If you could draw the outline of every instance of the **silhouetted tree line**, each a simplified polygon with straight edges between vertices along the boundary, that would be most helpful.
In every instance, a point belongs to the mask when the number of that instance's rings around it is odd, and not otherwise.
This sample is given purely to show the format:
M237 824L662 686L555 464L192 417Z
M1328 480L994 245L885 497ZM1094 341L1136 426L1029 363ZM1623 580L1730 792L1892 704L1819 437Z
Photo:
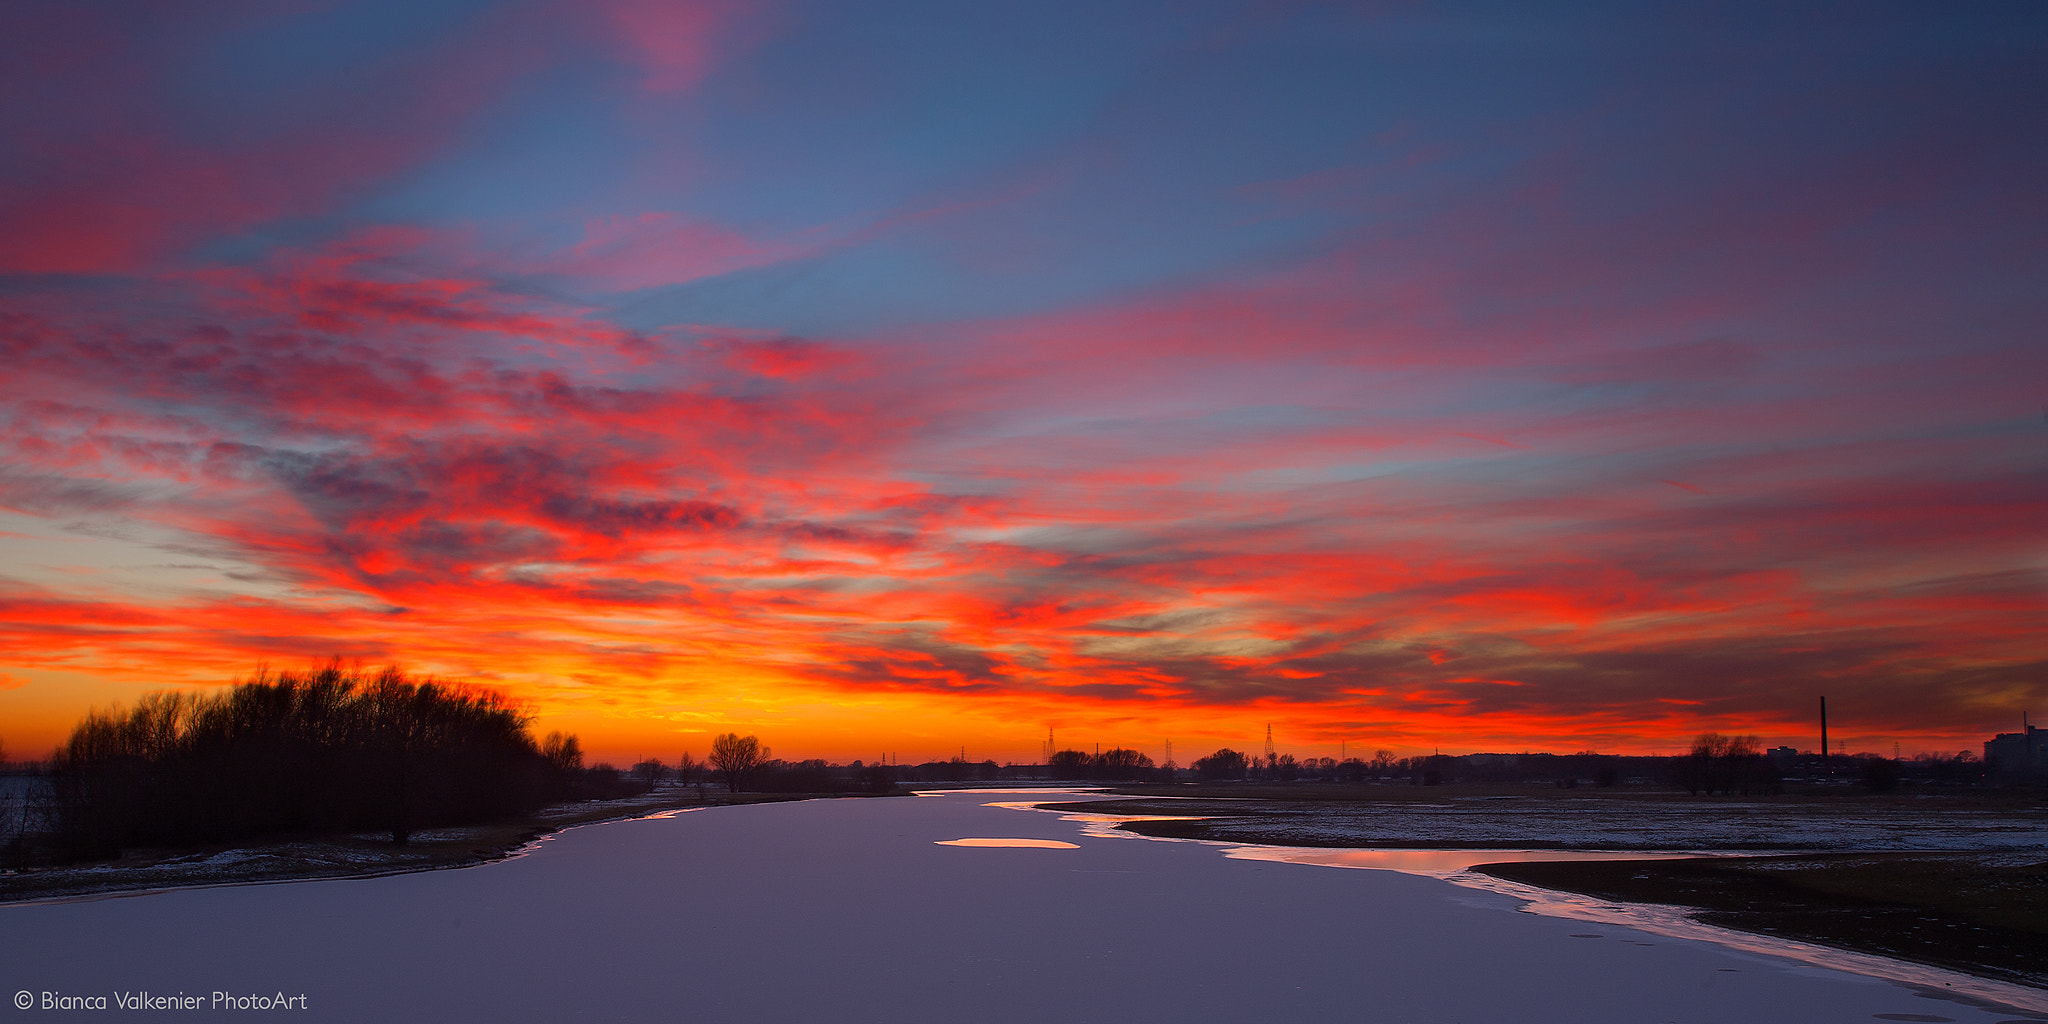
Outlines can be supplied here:
M1136 751L1116 747L1092 754L1076 750L1062 750L1053 755L1047 767L1048 774L1057 779L1119 782L1168 781L1149 756Z
M1390 750L1376 750L1369 757L1321 758L1277 754L1265 759L1224 747L1180 770L1157 764L1141 752L1119 748L1093 753L1069 749L1056 752L1047 764L1006 764L958 757L912 765L832 764L817 760L794 762L765 758L735 776L712 759L700 763L686 754L674 774L681 783L702 785L713 777L742 792L887 792L898 783L1042 782L1046 781L1319 783L1433 786L1441 784L1547 784L1562 788L1610 788L1626 784L1661 784L1698 793L1760 795L1782 791L1782 772L1793 770L1820 771L1818 755L1801 755L1797 762L1781 762L1760 751L1755 737L1721 737L1710 733L1696 741L1694 752L1679 756L1533 753L1395 756ZM1831 777L1872 790L1911 783L1968 784L1983 780L1985 766L1967 751L1954 757L1924 754L1907 761L1891 761L1871 755L1837 756Z
M743 790L766 793L809 793L813 794L854 793L884 794L894 791L899 778L911 772L910 768L899 768L857 760L845 765L833 764L817 758L793 762L771 758L750 774L742 785Z
M896 771L881 765L868 765L858 760L843 766L816 759L793 762L771 757L772 751L755 736L726 733L715 737L709 755L701 761L686 751L672 769L652 758L634 765L630 777L634 783L650 789L665 778L673 777L679 787L696 787L702 799L706 785L715 782L723 783L729 792L792 793L885 793L894 790Z
M44 830L41 824L49 802L47 774L35 765L10 765L0 760L0 865L12 867L29 861L30 837L40 835Z
M1943 785L1968 785L1984 782L1991 767L1973 751L1963 750L1954 755L1945 755L1934 753L1922 753L1899 765L1900 773L1903 778Z
M1197 781L1209 782L1236 781L1272 783L1315 782L1351 784L1396 782L1418 785L1436 785L1445 780L1448 767L1459 760L1442 754L1397 759L1387 750L1376 751L1371 758L1297 758L1290 754L1273 754L1263 759L1224 747L1210 755L1196 760L1191 767Z
M1248 779L1250 759L1244 754L1229 748L1221 748L1209 756L1197 759L1192 766L1198 780L1205 781L1239 781Z
M744 788L765 793L841 793L860 792L885 793L894 789L894 775L883 766L870 766L858 761L845 766L831 764L821 759L811 759L794 762L771 758L749 776Z
M60 859L108 855L133 845L206 843L291 832L379 831L404 844L415 830L523 813L555 800L615 794L619 780L585 770L575 738L555 734L538 746L527 732L529 717L497 692L409 677L392 667L371 675L333 665L304 673L263 674L216 695L170 692L147 695L128 711L94 712L79 724L51 763L50 839Z
M970 761L963 756L915 765L893 765L856 760L842 765L819 759L792 761L772 757L772 751L755 736L726 733L715 738L708 756L700 760L686 751L672 768L655 759L636 764L628 777L631 782L648 787L672 777L679 787L696 787L701 797L706 786L720 783L730 792L830 794L841 793L885 794L895 791L899 782L972 782L1037 777L1037 766L1000 766L992 760Z
M1277 754L1262 758L1224 747L1181 770L1159 765L1140 752L1119 748L1092 753L1069 749L1056 752L1047 764L1010 764L954 758L903 766L851 764L843 766L816 760L797 762L765 759L738 775L737 789L764 792L889 792L896 783L1042 782L1046 781L1320 783L1432 786L1443 784L1545 784L1563 788L1610 788L1626 784L1661 784L1698 793L1763 795L1782 791L1783 771L1819 772L1820 758L1807 753L1788 763L1760 750L1756 737L1727 737L1709 733L1696 741L1694 751L1680 756L1533 753L1395 756L1391 750L1376 750L1368 757L1322 758ZM1954 758L1924 754L1905 762L1870 755L1837 756L1830 777L1876 791L1908 783L1967 784L1983 780L1984 764L1966 751ZM734 777L710 762L696 762L686 754L675 774L679 780L700 785L713 774L732 786Z
M1782 781L1778 768L1764 755L1759 737L1753 736L1725 736L1710 731L1696 738L1689 754L1671 760L1670 768L1673 784L1691 793L1757 795L1771 795L1782 791Z
M1970 786L1987 782L1987 764L1967 749L1954 755L1923 754L1904 760L1871 754L1839 755L1825 762L1818 754L1791 754L1787 748L1766 752L1757 737L1706 733L1697 738L1687 754L1676 756L1547 753L1436 755L1396 758L1387 750L1375 751L1370 758L1297 758L1284 754L1260 758L1225 747L1191 765L1194 780L1205 782L1400 784L1425 786L1449 783L1505 785L1550 783L1560 788L1609 788L1628 783L1660 783L1698 795L1770 795L1783 792L1788 777L1805 783L1850 784L1869 792L1884 792L1907 785ZM1056 761L1047 774L1056 778L1074 777Z
M1006 769L992 760L970 761L962 754L947 760L936 760L913 765L893 765L889 767L902 782L966 782L997 781L1005 777Z

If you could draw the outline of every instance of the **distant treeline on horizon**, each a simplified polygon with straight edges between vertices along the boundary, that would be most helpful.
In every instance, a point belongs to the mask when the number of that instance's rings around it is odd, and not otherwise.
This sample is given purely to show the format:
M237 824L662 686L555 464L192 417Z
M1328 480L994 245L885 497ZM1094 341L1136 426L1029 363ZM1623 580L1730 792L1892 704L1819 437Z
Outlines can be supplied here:
M1290 754L1252 755L1224 747L1187 765L1161 765L1142 752L1117 747L1092 753L1069 749L1055 752L1046 763L1017 764L957 757L911 764L763 760L732 785L759 792L821 792L872 787L881 778L895 783L1054 782L1191 783L1300 783L1433 785L1450 784L1552 784L1562 788L1651 785L1705 793L1769 794L1780 791L1787 780L1802 779L1851 784L1874 791L1886 791L1905 781L1959 786L1986 780L1996 769L1966 750L1953 756L1925 754L1899 761L1874 754L1840 755L1826 759L1815 753L1762 749L1756 736L1699 736L1684 755L1638 755L1519 753L1440 754L1396 757L1384 750L1369 758L1297 758ZM702 782L701 767L686 764L674 772L657 759L633 766L632 777L656 781L669 777Z

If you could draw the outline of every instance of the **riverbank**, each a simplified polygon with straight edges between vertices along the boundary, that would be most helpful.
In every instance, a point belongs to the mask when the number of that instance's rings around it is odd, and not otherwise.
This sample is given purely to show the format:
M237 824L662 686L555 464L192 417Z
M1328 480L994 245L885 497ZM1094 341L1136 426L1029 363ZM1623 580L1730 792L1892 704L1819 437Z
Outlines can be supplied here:
M2048 948L2048 853L1936 853L1718 857L1681 859L1494 863L1476 865L1470 870L1510 881L1613 901L1685 907L1702 923L1932 965L1991 979L2048 988L2048 965L2040 951Z
M1510 881L1619 902L1678 906L1703 923L1938 966L1990 979L2048 988L2048 968L2037 951L2048 946L2048 812L2026 795L1962 794L1952 799L1879 797L1696 799L1656 793L1603 794L1451 788L1322 794L1297 790L1278 795L1233 787L1132 787L1118 800L1046 807L1092 813L1187 816L1188 820L1132 821L1119 827L1149 836L1264 845L1326 848L1713 851L1728 855L1677 859L1490 863L1471 869Z
M483 824L418 831L404 847L391 843L387 835L369 834L278 838L270 841L191 848L130 850L116 860L0 872L0 905L98 897L190 887L375 876L470 866L500 860L524 850L534 842L573 826L714 806L867 794L778 794L701 792L692 788L671 787L638 797L556 804L527 815Z

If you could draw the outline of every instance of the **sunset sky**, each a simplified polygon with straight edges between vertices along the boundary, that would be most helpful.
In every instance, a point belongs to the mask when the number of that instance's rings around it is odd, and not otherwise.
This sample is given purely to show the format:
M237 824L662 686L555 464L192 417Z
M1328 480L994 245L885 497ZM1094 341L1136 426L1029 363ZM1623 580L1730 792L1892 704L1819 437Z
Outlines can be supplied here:
M108 5L32 0L0 6L0 740L11 757L43 756L88 708L338 657L504 688L611 760L703 750L716 731L756 732L782 757L1036 760L1048 727L1064 747L1121 744L1186 762L1223 744L1320 756L1394 749L1670 752L1709 728L1814 749L1819 696L1851 750L1968 749L2048 708L2048 15L2042 5L1457 5L1260 3L214 2Z

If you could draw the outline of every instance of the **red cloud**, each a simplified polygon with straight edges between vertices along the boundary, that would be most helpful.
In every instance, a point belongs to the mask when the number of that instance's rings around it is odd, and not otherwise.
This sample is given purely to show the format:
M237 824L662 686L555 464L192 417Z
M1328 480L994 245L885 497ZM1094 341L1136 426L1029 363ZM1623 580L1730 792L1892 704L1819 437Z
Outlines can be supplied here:
M0 197L0 270L22 273L108 274L151 270L200 244L282 218L318 216L446 147L456 127L497 96L507 83L537 65L530 44L512 21L487 19L472 28L491 43L413 55L370 69L345 92L310 83L283 108L248 117L230 134L175 133L182 41L144 19L109 19L80 11L52 13L6 48L12 62L22 49L93 54L94 60L32 64L28 87L7 89L0 104L14 147L36 154L39 173L14 176Z
M642 88L654 94L674 93L692 87L712 69L719 55L720 30L746 6L738 3L703 0L670 3L665 0L607 0L599 7L615 31L619 45L633 56L643 71Z

